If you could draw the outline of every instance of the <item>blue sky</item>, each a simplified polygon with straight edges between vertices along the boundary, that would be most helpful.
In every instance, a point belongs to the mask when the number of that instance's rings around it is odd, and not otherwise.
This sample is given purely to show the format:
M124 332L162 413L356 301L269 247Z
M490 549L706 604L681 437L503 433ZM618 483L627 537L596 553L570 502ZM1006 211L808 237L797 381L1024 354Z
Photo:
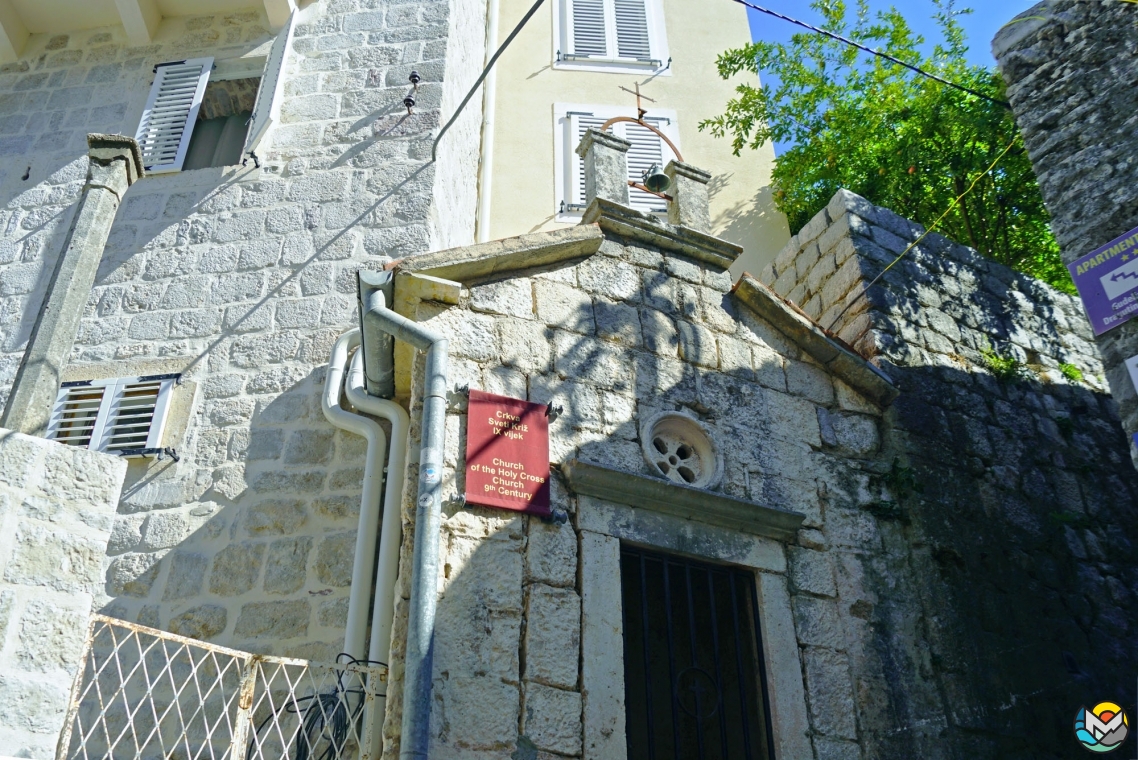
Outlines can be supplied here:
M995 62L990 53L990 42L1000 27L1016 15L1033 6L1037 0L957 0L957 9L974 8L972 13L961 17L970 47L969 59L975 64L994 66ZM927 38L936 36L935 22L930 18L935 9L931 0L870 0L870 5L874 10L896 7L917 31ZM748 12L753 39L768 41L787 41L795 31L806 31L787 22L749 9ZM820 19L810 6L809 0L751 0L756 4L810 23L817 23ZM854 7L857 0L848 0L848 7Z

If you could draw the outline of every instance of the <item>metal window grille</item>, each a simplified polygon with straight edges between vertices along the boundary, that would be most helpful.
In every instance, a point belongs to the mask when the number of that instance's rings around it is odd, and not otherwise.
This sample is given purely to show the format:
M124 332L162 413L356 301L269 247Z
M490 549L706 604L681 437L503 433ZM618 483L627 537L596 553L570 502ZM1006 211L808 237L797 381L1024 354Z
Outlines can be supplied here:
M180 760L368 760L378 757L381 683L386 677L385 667L356 664L321 664L295 659L265 656L230 649L100 615L93 614L55 760L149 759Z
M753 573L623 546L621 556L626 698L626 730L629 760L772 760L774 756Z

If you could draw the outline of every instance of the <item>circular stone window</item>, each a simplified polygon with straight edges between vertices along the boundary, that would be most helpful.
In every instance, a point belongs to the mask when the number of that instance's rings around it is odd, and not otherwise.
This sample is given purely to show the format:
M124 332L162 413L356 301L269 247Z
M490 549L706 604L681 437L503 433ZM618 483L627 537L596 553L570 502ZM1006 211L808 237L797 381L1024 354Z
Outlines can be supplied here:
M641 442L643 454L650 465L665 478L677 483L705 489L713 488L719 484L723 473L722 459L717 448L704 428L697 420L679 412L665 412L655 415L646 421L641 431Z

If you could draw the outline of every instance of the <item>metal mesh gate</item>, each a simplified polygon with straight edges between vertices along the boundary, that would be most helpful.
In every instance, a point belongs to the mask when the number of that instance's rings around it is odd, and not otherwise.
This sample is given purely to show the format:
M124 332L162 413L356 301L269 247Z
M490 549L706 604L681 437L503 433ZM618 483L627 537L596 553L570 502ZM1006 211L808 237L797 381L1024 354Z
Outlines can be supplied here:
M320 664L297 659L263 656L222 647L100 615L93 615L57 751L56 760L350 760L378 758L376 722L381 718L381 684L386 669L355 664Z
M626 727L629 760L770 760L774 757L758 618L754 576L751 572L622 546L621 563L625 661Z

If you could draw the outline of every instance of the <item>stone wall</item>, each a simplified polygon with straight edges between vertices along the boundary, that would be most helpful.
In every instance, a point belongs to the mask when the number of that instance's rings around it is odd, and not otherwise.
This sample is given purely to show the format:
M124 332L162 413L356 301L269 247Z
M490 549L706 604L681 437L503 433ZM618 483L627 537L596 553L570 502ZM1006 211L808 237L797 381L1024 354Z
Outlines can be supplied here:
M119 457L78 449L0 429L0 568L0 699L6 707L0 715L0 747L6 756L52 758L78 666L89 613L107 600L104 588L105 553L126 469L126 462Z
M1128 463L1127 445L1113 400L1105 392L1100 363L1078 300L980 257L973 251L932 233L837 322L835 332L883 367L902 391L885 416L877 474L818 477L827 515L844 508L862 514L861 544L855 552L831 543L831 556L839 572L832 593L843 618L831 618L830 635L841 644L855 683L855 724L864 757L1060 757L1075 751L1069 727L1079 707L1108 697L1132 706L1135 610L1138 479ZM843 190L792 241L762 278L825 325L924 229ZM1020 377L995 378L982 353L990 348L1024 363ZM1058 365L1073 364L1084 373L1082 383L1063 377ZM822 421L822 443L839 439Z
M461 55L448 53L452 4L374 0L321 0L302 7L285 67L281 118L257 153L262 163L145 177L128 191L115 222L65 377L71 379L183 372L165 445L177 448L181 461L132 460L110 545L107 613L254 651L331 660L341 649L363 467L364 441L332 428L321 415L319 393L333 340L356 322L354 271L431 247L434 184L451 182L450 167L428 162L449 67L482 60L465 29ZM207 54L221 60L262 51L272 37L262 11L253 9L212 16L165 19L154 45L132 49L120 28L32 38L23 61L0 70L0 198L0 307L4 317L0 388L9 387L84 176L85 135L92 131L134 134L157 62ZM453 151L477 156L477 129L449 133ZM402 103L412 68L423 74L414 115L408 116ZM473 215L448 214L449 235L472 239Z
M1124 3L1107 3L1082 0L1046 0L1021 14L998 33L991 46L1007 86L1007 93L1028 150L1064 261L1069 263L1138 226L1138 162L1134 158L1135 140L1133 115L1138 105L1138 95L1129 84L1138 72L1138 34L1133 7ZM1123 363L1138 352L1138 322L1132 321L1102 335L1098 341L1111 391L1119 406L1126 431L1138 434L1138 394ZM1138 447L1130 453L1138 465Z

